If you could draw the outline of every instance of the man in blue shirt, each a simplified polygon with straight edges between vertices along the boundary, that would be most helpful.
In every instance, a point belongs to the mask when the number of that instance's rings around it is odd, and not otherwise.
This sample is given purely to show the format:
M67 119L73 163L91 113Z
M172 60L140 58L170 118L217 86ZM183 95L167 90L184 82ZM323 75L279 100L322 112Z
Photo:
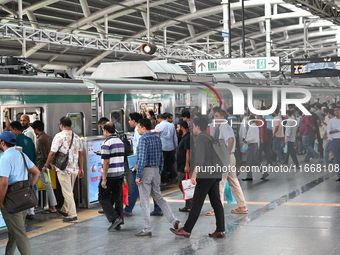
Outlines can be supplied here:
M4 131L0 136L0 149L5 151L0 159L0 201L1 212L7 227L9 240L6 246L6 254L14 254L17 246L20 254L31 255L32 253L31 247L26 233L25 222L26 210L16 213L9 213L5 204L5 196L8 190L8 186L20 181L28 180L28 175L27 171L31 173L31 182L33 186L38 180L40 174L39 170L29 158L23 153L28 169L26 169L23 157L19 151L14 148L16 142L16 138L15 134L9 131Z
M163 161L162 144L159 137L151 132L151 120L143 118L138 121L138 131L141 136L139 140L137 151L137 166L136 179L135 181L138 186L140 197L140 204L142 209L143 225L143 230L133 236L138 237L152 237L150 221L150 206L149 197L152 196L156 203L160 206L168 221L172 223L175 229L179 229L182 225L174 215L169 205L162 197L160 189L160 175L163 169Z
M160 114L156 117L160 123L155 127L155 132L159 133L159 136L161 140L164 160L164 170L162 176L162 182L167 182L171 180L172 179L176 179L177 175L176 171L175 173L174 167L172 162L172 158L176 151L178 144L178 140L175 127L174 125L170 123L166 120L166 116L164 114Z

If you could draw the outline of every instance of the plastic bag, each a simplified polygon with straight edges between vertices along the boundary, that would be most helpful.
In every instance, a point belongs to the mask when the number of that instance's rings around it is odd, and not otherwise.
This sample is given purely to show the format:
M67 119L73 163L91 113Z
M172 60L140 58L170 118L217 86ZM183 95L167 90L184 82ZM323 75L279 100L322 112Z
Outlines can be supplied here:
M224 191L225 197L225 199L228 203L229 204L235 203L236 201L236 200L231 190L230 186L228 182L228 179L225 183Z
M127 184L125 183L123 183L122 188L122 196L123 204L128 206L129 204L129 188Z

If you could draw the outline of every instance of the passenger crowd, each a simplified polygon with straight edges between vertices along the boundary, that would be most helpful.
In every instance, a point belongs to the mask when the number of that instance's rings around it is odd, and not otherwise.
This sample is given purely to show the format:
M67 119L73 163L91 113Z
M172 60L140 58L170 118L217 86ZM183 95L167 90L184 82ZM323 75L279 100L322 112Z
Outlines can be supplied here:
M130 113L128 123L134 131L131 154L136 155L137 161L132 167L127 165L126 145L116 131L116 124L103 117L97 122L106 138L101 147L100 156L102 160L103 170L98 189L98 200L110 224L108 232L119 231L124 223L124 216L131 217L138 197L142 211L142 229L133 236L140 237L152 237L150 216L165 216L172 225L171 232L180 236L189 237L199 217L206 196L208 194L212 209L205 214L216 217L216 229L209 237L223 237L225 233L224 212L224 185L228 183L239 207L230 212L240 214L248 214L246 203L236 172L218 173L207 178L201 171L204 167L213 165L213 145L215 140L224 143L228 150L230 166L246 169L245 173L238 170L237 174L245 175L242 181L253 181L253 173L262 172L261 180L267 179L269 174L264 167L269 165L278 166L294 165L297 169L300 165L296 155L304 155L304 164L323 157L323 167L327 169L331 162L338 168L340 163L340 102L331 104L319 103L304 106L311 115L305 114L294 105L289 105L285 115L281 114L279 106L271 115L257 115L247 112L240 116L234 116L232 106L224 110L219 107L212 108L206 117L198 112L183 111L173 124L173 113L159 113L156 117L152 110L148 110L145 116L136 112ZM46 190L49 202L49 208L41 213L58 213L64 217L63 222L74 223L78 221L73 192L75 180L84 176L84 164L83 145L80 138L71 130L72 122L68 117L61 117L59 124L60 131L53 139L44 132L44 122L37 120L30 124L30 117L24 114L20 117L20 121L10 121L7 109L4 113L6 124L5 130L0 136L0 148L3 152L0 158L0 164L9 167L0 169L1 183L0 202L1 210L9 232L9 239L6 249L6 254L13 254L17 246L21 254L33 254L26 234L24 219L34 219L34 208L14 214L6 212L5 195L9 186L19 181L27 180L27 170L32 176L31 180L34 185L40 176ZM193 199L185 200L185 205L178 210L188 213L188 219L182 224L173 213L171 208L161 195L160 186L170 183L178 183L179 190L183 190L182 181L190 178L192 184L196 186ZM56 170L64 199L64 204L60 210L56 209L57 202L48 175L49 169ZM132 179L127 207L123 207L122 188L126 174ZM66 169L58 169L53 160L59 152L69 155ZM26 154L27 169L25 169L19 150ZM150 212L150 195L154 201L154 210ZM340 172L336 170L338 177L335 181L340 181ZM272 108L262 106L260 111Z

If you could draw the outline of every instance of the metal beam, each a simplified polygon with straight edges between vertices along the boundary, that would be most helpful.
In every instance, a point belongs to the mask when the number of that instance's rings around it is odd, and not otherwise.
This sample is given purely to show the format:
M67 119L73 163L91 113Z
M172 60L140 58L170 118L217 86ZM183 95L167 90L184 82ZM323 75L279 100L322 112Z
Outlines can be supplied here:
M306 10L315 15L328 20L332 22L337 25L340 25L340 8L338 5L331 1L321 0L283 0L287 3L293 4L294 5L304 10Z
M91 13L87 0L79 0L81 5L82 10L85 17L89 17L91 14ZM105 37L105 31L101 26L99 23L93 22L90 24L94 26L92 27L95 27L100 36L101 39L104 39Z

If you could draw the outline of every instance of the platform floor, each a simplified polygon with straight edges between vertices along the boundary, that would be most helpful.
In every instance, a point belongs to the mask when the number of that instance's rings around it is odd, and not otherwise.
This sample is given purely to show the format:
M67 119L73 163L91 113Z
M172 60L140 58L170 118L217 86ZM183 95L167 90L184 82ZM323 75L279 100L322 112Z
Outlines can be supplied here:
M288 173L271 173L267 181L260 180L260 173L254 174L254 182L240 182L248 203L249 215L234 215L229 212L238 206L225 204L226 237L222 239L213 239L208 237L208 233L215 230L215 218L203 214L212 208L207 200L204 205L201 215L189 239L176 236L169 231L171 224L167 222L165 216L152 216L152 238L136 238L132 235L141 230L141 209L137 204L131 217L126 217L121 231L111 232L107 231L109 224L105 216L97 213L98 207L93 209L79 210L79 222L75 224L68 224L62 223L62 218L56 214L43 215L39 212L33 220L27 220L27 229L34 254L44 254L73 255L77 254L90 255L122 254L127 255L143 254L147 255L154 254L198 254L202 255L211 254L253 255L262 254L274 255L319 254L325 255L329 254L336 255L340 254L340 244L339 240L340 228L340 182L335 182L336 174L323 171L319 173L294 172ZM173 185L164 192L164 196L179 219L184 223L187 218L188 213L179 212L178 208L183 207L184 203L177 185ZM3 232L0 236L0 254L4 254L8 234ZM322 164L322 158L313 164ZM244 178L246 174L242 173L239 177Z

